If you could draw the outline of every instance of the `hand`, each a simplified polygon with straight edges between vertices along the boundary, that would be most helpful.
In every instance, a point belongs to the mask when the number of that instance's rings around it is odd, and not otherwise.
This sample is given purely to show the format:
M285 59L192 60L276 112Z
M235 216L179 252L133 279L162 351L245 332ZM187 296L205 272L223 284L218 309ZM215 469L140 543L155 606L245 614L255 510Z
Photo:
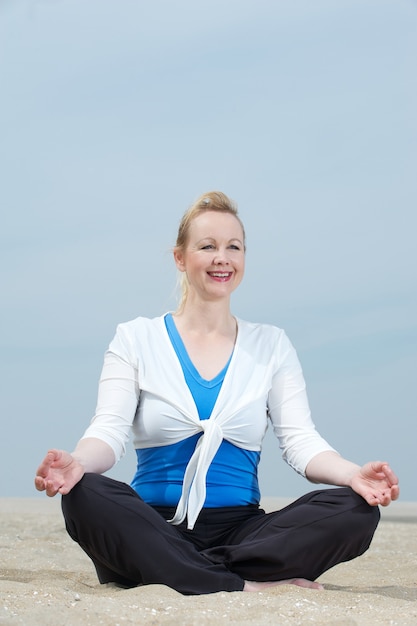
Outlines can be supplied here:
M399 492L398 479L390 467L388 463L379 461L375 462L369 462L362 467L352 476L351 483L351 488L365 499L368 504L372 506L380 505L387 506L399 497Z
M45 491L48 496L52 497L59 493L63 495L68 494L71 490L81 479L84 474L84 467L69 453L62 450L50 449L37 471L35 479L35 486L38 491Z

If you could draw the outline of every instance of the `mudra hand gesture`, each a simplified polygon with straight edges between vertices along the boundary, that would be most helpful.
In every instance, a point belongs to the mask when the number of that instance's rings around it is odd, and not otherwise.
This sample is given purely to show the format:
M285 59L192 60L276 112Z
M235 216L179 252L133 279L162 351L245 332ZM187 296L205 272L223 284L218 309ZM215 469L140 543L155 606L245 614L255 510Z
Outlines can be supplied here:
M388 506L392 501L397 499L399 495L399 490L398 479L390 467L388 463L377 461L367 463L359 469L357 473L353 475L351 483L352 489L364 498L368 504L373 506L377 505Z
M84 473L84 468L70 453L63 450L52 449L49 450L37 471L35 479L35 486L38 491L46 491L46 494L51 497L57 494L66 495L81 479Z

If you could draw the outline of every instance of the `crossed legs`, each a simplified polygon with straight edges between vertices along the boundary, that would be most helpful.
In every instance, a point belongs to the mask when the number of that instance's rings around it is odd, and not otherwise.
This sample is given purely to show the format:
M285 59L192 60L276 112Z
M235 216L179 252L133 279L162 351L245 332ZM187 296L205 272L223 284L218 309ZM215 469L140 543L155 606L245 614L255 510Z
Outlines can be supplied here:
M365 501L349 489L331 489L309 493L281 511L268 514L257 513L238 525L232 523L222 527L218 546L215 542L205 548L195 546L189 531L171 525L154 509L142 501L128 485L100 475L86 474L70 493L62 498L62 506L68 532L94 562L100 583L113 582L129 587L141 584L165 584L186 595L211 593L219 591L239 591L245 589L245 581L255 581L246 584L246 590L258 590L261 583L268 584L284 581L300 583L293 579L305 578L313 581L321 574L338 563L352 559L361 554L368 548L379 519L379 509L367 505Z

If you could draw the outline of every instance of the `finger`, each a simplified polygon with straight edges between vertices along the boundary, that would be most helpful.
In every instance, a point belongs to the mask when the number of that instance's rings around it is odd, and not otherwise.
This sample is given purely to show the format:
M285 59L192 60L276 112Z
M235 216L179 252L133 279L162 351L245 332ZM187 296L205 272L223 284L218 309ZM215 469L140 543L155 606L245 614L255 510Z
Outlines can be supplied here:
M45 491L46 487L45 486L45 481L43 477L38 475L39 476L36 476L34 481L35 483L35 488L39 491Z
M386 478L386 479L390 486L397 485L398 485L398 478L389 465L390 464L384 463L382 469L383 472Z
M398 499L400 494L400 490L398 485L395 485L391 487L391 496L392 500L396 500Z
M44 478L46 478L51 467L54 462L59 458L59 454L57 450L49 450L42 462L37 471L37 475L41 476Z
M370 506L377 506L379 503L380 505L380 499L376 494L372 493L365 493L363 497Z
M378 500L378 504L384 507L388 506L393 501L397 499L399 495L399 490L398 486L393 486L393 487L382 490L377 494L375 494Z
M384 507L388 506L391 502L391 492L389 491L385 492L382 492L379 497L379 504Z
M391 504L391 498L390 498L382 500L379 504L381 506L385 508Z
M46 495L49 497L53 497L58 493L59 487L52 482L54 481L46 481L46 489L45 487Z
M384 477L387 469L390 470L389 465L387 462L377 461L375 461L370 463L371 470L380 477Z
M50 461L51 466L54 467L54 464L61 460L63 454L62 450L52 449L51 448L48 452L47 457Z
M71 490L71 488L67 485L63 485L58 489L58 493L59 493L62 495L67 495Z
M46 478L47 475L51 466L51 463L47 456L45 458L39 466L36 472L36 475L41 477Z

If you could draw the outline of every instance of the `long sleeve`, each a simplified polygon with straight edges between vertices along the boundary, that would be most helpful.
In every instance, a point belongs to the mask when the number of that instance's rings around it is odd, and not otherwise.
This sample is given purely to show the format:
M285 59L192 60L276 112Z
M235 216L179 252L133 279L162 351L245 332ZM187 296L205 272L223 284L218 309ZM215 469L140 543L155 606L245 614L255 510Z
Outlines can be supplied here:
M90 425L85 432L82 438L93 437L100 439L110 445L115 455L116 462L125 454L126 446L130 436L132 424L135 417L139 399L138 371L134 364L134 360L130 354L129 346L119 327L116 335L105 355L104 362L99 383L96 411Z
M314 456L323 451L334 450L317 431L312 420L302 369L295 350L286 335L283 332L280 339L278 369L272 378L272 385L268 399L269 415L282 452L283 459L294 469L304 477L307 464Z

